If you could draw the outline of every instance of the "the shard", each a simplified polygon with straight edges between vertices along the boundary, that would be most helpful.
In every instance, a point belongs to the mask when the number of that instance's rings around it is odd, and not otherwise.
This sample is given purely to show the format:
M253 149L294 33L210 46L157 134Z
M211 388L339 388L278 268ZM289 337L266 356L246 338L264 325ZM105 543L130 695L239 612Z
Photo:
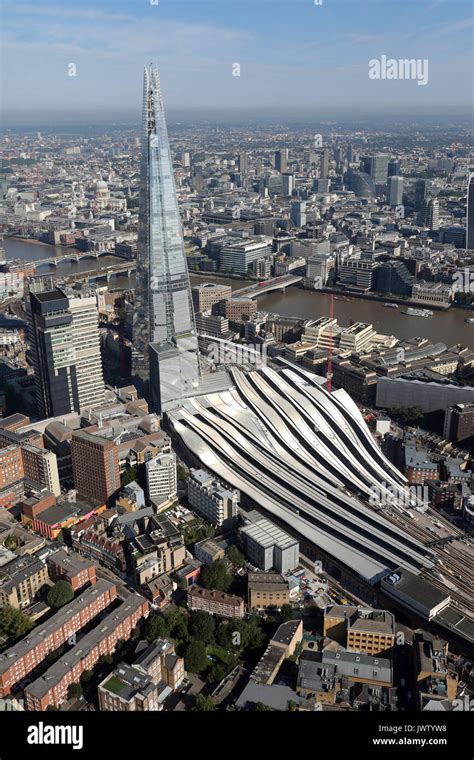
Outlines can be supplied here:
M144 69L143 114L143 125L141 157L137 269L133 331L132 373L155 411L161 412L175 405L180 399L190 396L199 386L201 374L197 338L191 292L170 150L158 72L154 65Z

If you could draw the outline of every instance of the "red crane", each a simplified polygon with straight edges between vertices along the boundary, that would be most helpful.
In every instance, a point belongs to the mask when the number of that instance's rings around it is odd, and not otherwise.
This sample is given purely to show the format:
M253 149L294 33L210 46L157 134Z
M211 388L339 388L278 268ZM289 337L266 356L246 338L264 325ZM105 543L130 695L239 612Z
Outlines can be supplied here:
M334 297L332 293L330 296L330 309L329 316L331 324L330 323L329 342L328 351L327 374L327 391L331 394L332 386L332 361L333 339L333 330L332 321L334 317Z

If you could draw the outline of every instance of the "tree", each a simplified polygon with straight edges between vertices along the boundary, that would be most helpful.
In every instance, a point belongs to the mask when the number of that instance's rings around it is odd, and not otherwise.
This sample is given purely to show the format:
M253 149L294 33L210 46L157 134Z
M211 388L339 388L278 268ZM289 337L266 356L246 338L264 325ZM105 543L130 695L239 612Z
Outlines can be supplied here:
M108 654L104 655L99 656L98 664L101 665L110 665L113 663L113 659L112 655Z
M86 684L91 681L91 680L93 676L93 671L91 670L87 669L82 672L81 677L81 683Z
M167 613L165 617L169 630L169 635L179 643L186 643L189 641L190 637L188 629L188 619L184 610L176 608L171 608Z
M209 697L207 697L199 693L196 697L196 701L193 710L196 711L214 711L217 709L215 704L213 700Z
M80 683L74 682L76 683L71 683L68 688L68 694L67 692L68 699L77 699L81 697L83 693L83 691L82 687Z
M240 568L244 566L245 562L245 558L236 545L231 545L227 552L227 556L230 562L235 566Z
M232 648L233 646L232 634L233 632L229 623L225 622L221 622L218 626L216 632L216 640L217 644L223 648L228 650Z
M194 612L191 619L190 630L191 634L198 639L206 644L208 644L214 641L215 623L213 616L203 610L199 610Z
M214 682L218 682L222 681L225 677L227 673L227 669L223 663L218 662L213 664L206 675L206 680L211 683Z
M9 605L0 606L0 634L9 639L17 640L16 639L24 636L34 625L33 621L25 614Z
M146 622L145 631L145 638L150 642L154 641L158 638L165 638L170 635L169 627L164 616L160 614L152 614Z
M224 592L228 590L232 580L231 576L224 561L222 560L217 560L209 567L204 568L202 575L203 583L207 588L219 590Z
M187 471L184 466L178 463L177 466L177 480L185 481L187 478Z
M136 481L138 472L138 468L135 466L133 466L125 470L121 476L121 486L123 487L131 482Z
M74 592L70 583L64 580L60 579L56 583L50 590L47 597L47 601L50 607L60 608L74 599Z
M423 410L418 406L413 406L411 407L399 407L393 410L394 413L400 422L400 423L405 425L414 426L418 424L422 421L423 417Z
M258 703L254 703L254 711L273 711L273 708L268 706L261 702L256 702Z
M195 673L200 673L207 667L208 663L206 651L206 648L203 642L195 639L189 643L185 651L185 658L184 656L186 670Z
M11 534L6 538L5 543L5 547L10 550L13 551L17 548L17 541L15 537Z
M293 619L293 609L291 605L289 604L284 604L281 608L279 614L279 618L282 624L289 621Z

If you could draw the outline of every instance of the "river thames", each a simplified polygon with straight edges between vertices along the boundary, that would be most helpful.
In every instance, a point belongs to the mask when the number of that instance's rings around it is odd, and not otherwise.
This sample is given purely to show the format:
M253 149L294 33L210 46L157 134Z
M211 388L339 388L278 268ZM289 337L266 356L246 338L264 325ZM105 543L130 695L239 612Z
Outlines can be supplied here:
M435 311L431 318L412 317L402 314L404 307L400 306L398 310L384 307L383 303L354 298L349 301L334 300L334 315L342 326L349 325L351 320L371 323L378 333L393 335L398 338L407 338L415 336L423 336L434 342L444 342L448 347L458 344L474 349L474 324L470 325L463 320L473 315L474 311L450 308L447 312ZM321 292L306 290L295 286L287 289L285 293L275 292L259 297L258 304L260 309L285 316L301 317L305 319L314 319L329 315L330 296ZM11 238L6 238L2 244L6 252L6 258L28 261L34 261L70 253L70 249ZM61 262L55 267L41 266L39 272L63 275L85 271L97 267L94 259L84 259L79 262ZM212 276L191 276L192 285L208 281L212 281L230 285L234 291L246 285L243 281ZM109 286L113 289L133 288L134 284L134 275L130 279L123 277L113 277ZM101 268L116 264L121 260L113 256L103 256L98 260Z

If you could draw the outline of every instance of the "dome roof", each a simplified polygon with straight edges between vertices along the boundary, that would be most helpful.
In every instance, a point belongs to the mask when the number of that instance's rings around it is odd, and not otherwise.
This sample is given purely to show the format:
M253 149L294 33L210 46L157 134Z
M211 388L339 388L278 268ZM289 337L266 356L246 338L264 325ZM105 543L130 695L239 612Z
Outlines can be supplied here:
M108 189L108 186L106 182L102 180L99 180L96 185L96 189Z

